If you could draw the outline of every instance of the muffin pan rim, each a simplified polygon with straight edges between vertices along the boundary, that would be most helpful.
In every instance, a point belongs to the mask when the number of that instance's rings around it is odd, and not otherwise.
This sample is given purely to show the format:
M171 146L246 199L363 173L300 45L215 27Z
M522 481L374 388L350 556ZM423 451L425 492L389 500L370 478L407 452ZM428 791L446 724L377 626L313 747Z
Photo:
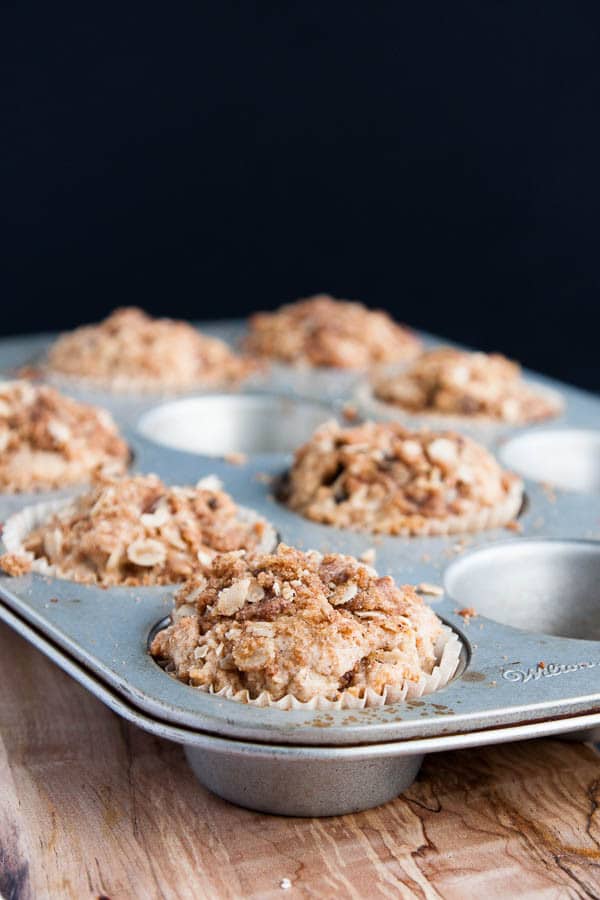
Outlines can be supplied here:
M402 709L393 707L384 708L383 721L369 722L368 719L377 719L374 710L368 710L355 717L364 719L364 726L359 728L366 741L385 741L383 734L392 733L396 735L394 739L399 739L419 729L426 730L426 725L436 733L441 733L445 728L444 719L448 722L449 717L456 724L471 717L473 713L461 714L457 708L452 716L435 709L435 706L449 708L443 701L450 699L448 693L456 682L452 682L449 686L437 693L423 699L427 717L421 716L422 708L417 712L413 707L411 716L405 722L401 717ZM154 452L148 451L151 443L147 437L142 440L137 430L138 415L127 411L115 410L112 405L118 405L119 398L107 394L104 398L105 405L110 409L121 428L125 419L132 423L122 431L134 451L135 457L133 471L155 471L155 467L151 464L152 457L156 458L156 454L163 454L167 460L175 469L179 469L182 458L186 457L186 472L195 465L197 469L197 479L215 471L215 465L218 461L210 457L153 444ZM313 539L304 542L304 546L319 546L321 542L337 544L329 549L339 550L341 545L353 544L351 548L347 546L347 552L355 552L354 547L358 544L366 545L376 543L378 539L366 533L348 533L326 526L318 526L304 520L297 521L300 517L288 510L277 511L277 505L259 508L247 499L236 496L236 490L227 483L231 479L225 478L225 489L231 492L241 505L248 506L266 517L280 533L283 540L290 543L297 543L288 537L287 528L278 521L280 513L285 523L291 523L293 517L296 526L295 533L301 524L314 535ZM323 713L289 712L272 710L262 711L252 709L254 725L258 726L258 716L264 712L271 714L275 713L284 719L275 728L269 723L267 740L273 740L277 733L293 732L293 740L299 742L300 736L296 732L300 729L307 740L316 741L323 738L323 725L319 724L318 728L311 727L310 720L318 720L323 718ZM470 624L465 626L462 620L445 601L432 603L433 609L443 615L446 620L465 634L472 644L490 639L483 633L494 629L499 636L498 628L522 634L519 630L497 625L483 616L472 620ZM553 638L543 635L532 635L526 632L532 648L536 646L547 654L550 647L555 648L557 653L565 650L565 642L576 645L572 651L577 659L582 650L582 641L562 638ZM240 706L232 701L224 701L218 700L219 704L226 704L226 709L220 714L223 727L231 734L240 732L245 726L236 726L235 719L242 718ZM385 538L386 543L399 541L415 551L422 552L425 545L443 541L454 543L461 540L461 536L455 535L445 539L417 538ZM334 722L326 726L327 740L344 739L349 730L354 730L355 725L336 724L336 718L348 718L348 712L330 714ZM179 395L175 398L153 397L145 397L136 405L142 407L144 412L169 402L197 395L205 397L205 393L192 392L191 394ZM539 707L541 698L540 694L547 695L547 691L540 688L550 688L551 678L535 682L538 691L537 698L532 704L517 703L512 709L521 711L525 708ZM570 688L564 686L565 698L561 706L567 705L575 700L581 700L582 694L576 689L576 684L582 684L583 678L563 679L571 682ZM274 393L293 398L293 394L274 386L257 389L253 383L249 392L239 388L234 393ZM66 581L52 579L44 582L44 591L48 594L47 588L49 584L56 585L56 590L79 590L83 587ZM14 588L15 579L2 579L0 593L12 595L9 601L16 608L19 604L19 599L11 589L11 584ZM576 403L583 396L581 392L560 385L559 389L567 398L567 417L574 397ZM490 685L493 680L491 677L484 682L462 680L462 684L469 685L470 692L483 696L482 684ZM474 537L468 535L466 541L476 545L493 541L496 532L488 532ZM343 403L352 402L352 396L343 396L329 399L333 414L338 413ZM267 454L271 463L277 467L285 465L289 455L277 454ZM531 497L532 493L540 502L544 499L535 485L525 480L525 492ZM485 668L485 659L482 666L480 649L476 647L477 652L471 662L471 671ZM318 399L322 405L327 405L327 399L311 397L303 392L296 395L301 402ZM149 590L168 591L168 588L128 589L141 594ZM262 455L254 459L254 468L263 466L265 460ZM556 708L551 698L541 703L551 710ZM379 558L374 565L384 574L387 573L387 561L383 571ZM432 577L420 579L439 581L442 576L437 571ZM173 682L177 688L193 692L193 688ZM212 712L215 713L215 698L205 695L213 707ZM289 717L304 716L303 721L293 723ZM196 717L196 727L200 729L207 727ZM182 483L186 480L178 476L169 481ZM514 430L520 433L530 429L520 426ZM43 500L44 495L37 494L35 499L39 502ZM464 698L456 697L457 705L464 702ZM398 577L401 581L402 567L398 566ZM98 397L95 393L90 402L98 402ZM547 427L549 423L544 423L531 428ZM548 382L548 379L536 377L539 382ZM154 714L164 710L159 704ZM257 727L250 727L249 732L256 733ZM588 698L587 703L592 695L586 692L583 696ZM0 342L0 364L2 357L2 346ZM122 679L120 683L122 690L126 681ZM34 581L43 576L30 576ZM229 467L228 474L233 474L233 467ZM167 680L168 676L161 672L161 677ZM209 330L218 331L218 326L214 326ZM546 512L550 510L549 504L545 503ZM37 337L31 340L37 343L41 339ZM600 643L598 643L598 654L600 658ZM235 327L235 323L227 323L231 327ZM240 467L244 472L249 467ZM406 577L405 582L414 580ZM553 683L558 683L560 679L555 679ZM171 710L171 715L179 716ZM309 735L307 729L315 733ZM127 590L119 588L116 592ZM208 393L220 393L213 390ZM531 518L531 509L527 515ZM398 719L393 721L394 714ZM533 655L528 662L534 660ZM560 420L554 420L553 425ZM520 540L516 537L510 540ZM116 589L110 589L113 594ZM435 703L439 698L440 704ZM14 499L15 495L9 495ZM389 558L389 550L386 559ZM535 641L541 642L536 645Z

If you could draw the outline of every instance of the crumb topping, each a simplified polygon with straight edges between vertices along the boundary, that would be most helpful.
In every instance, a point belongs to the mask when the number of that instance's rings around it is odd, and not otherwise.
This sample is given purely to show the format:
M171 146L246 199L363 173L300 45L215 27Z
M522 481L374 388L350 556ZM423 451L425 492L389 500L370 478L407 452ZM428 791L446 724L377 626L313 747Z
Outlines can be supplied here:
M396 423L368 423L352 428L344 428L332 421L318 429L310 440L297 451L283 490L283 498L292 509L312 520L345 528L357 528L393 534L443 533L445 521L452 520L452 530L473 530L474 514L482 510L498 510L504 520L509 521L517 514L521 504L522 488L520 479L502 469L486 449L467 437L453 432L411 431ZM431 531L432 522L440 525L438 532Z
M189 323L163 318L153 318L137 308L131 307L116 310L101 323L83 326L60 336L51 348L48 355L48 367L51 372L92 381L102 386L116 389L137 388L143 390L185 390L199 385L237 381L251 373L255 367L253 363L235 355L223 341L202 334Z
M195 487L167 487L155 474L120 479L100 478L90 491L76 498L25 537L22 554L0 556L0 566L11 575L24 559L30 570L40 571L77 581L103 585L145 585L177 583L209 568L216 553L256 549L269 537L269 527L264 520L244 516L231 497L214 485L215 479L204 479Z
M128 465L129 451L110 415L107 411L72 400L50 387L19 380L0 382L0 491L17 492L51 490L88 481L95 471L102 468L115 474L123 473Z
M520 365L499 354L487 354L442 347L425 352L403 372L380 379L374 385L375 396L383 401L400 406L411 412L432 412L472 417L484 417L510 423L526 423L545 419L560 414L559 403L553 397L528 385L522 378Z
M326 295L318 295L283 306L273 312L260 312L250 318L248 335L244 344L246 351L252 354L279 360L288 363L303 365L361 369L379 363L403 361L415 356L421 343L411 331L396 323L385 311L369 309L360 303L338 300Z
M219 555L208 572L185 583L176 596L172 625L155 635L150 653L182 682L216 691L229 687L235 691L246 690L253 699L265 691L276 701L289 694L304 702L318 696L336 701L343 691L362 697L367 687L381 694L387 685L397 686L431 672L435 664L435 645L442 623L410 586L397 586L391 577L382 577L350 556L300 551L282 544L271 554Z

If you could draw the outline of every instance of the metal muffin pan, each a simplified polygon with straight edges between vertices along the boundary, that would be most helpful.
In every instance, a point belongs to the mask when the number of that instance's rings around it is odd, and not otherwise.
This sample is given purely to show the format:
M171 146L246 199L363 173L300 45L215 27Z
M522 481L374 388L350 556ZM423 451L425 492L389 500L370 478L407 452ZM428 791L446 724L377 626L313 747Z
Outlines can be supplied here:
M238 502L268 517L286 543L358 555L373 546L379 573L393 575L398 582L445 584L444 598L426 597L438 614L464 638L464 656L459 674L444 690L410 703L353 712L258 709L207 695L168 677L147 654L148 637L169 612L173 590L165 587L101 589L35 575L18 578L0 577L1 616L19 624L20 631L116 710L147 729L185 744L188 758L201 782L230 801L266 811L299 815L326 815L366 808L396 796L414 779L423 753L546 734L572 733L600 725L600 505L591 480L569 492L526 480L527 501L520 519L522 534L501 530L444 538L381 538L309 523L274 500L272 482L290 465L289 444L278 445L273 434L293 435L295 444L307 438L318 420L337 414L354 393L346 378L328 406L316 393L307 399L288 389L284 403L275 374L257 391L194 397L195 414L209 403L213 416L237 419L204 454L181 451L152 440L173 441L163 415L189 417L191 399L125 398L77 390L77 395L110 408L134 451L133 470L156 473L169 483L191 483L214 472ZM529 435L583 429L593 432L600 410L600 400L572 388L555 385L567 402L562 420L492 440L491 447L503 457ZM30 360L44 344L40 338L0 342L0 372ZM0 520L35 498L22 496L0 497ZM235 465L213 454L249 453L248 459ZM466 622L457 610L472 605L479 614ZM211 332L231 337L239 326L213 327Z

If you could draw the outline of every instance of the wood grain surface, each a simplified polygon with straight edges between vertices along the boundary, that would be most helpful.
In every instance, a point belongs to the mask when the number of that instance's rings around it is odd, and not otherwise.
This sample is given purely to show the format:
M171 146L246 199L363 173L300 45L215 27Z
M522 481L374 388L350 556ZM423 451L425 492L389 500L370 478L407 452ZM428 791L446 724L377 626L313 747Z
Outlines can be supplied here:
M187 767L180 748L127 725L5 626L0 624L0 894L7 900L30 898L335 898L475 898L518 897L571 898L600 896L600 760L591 748L573 742L539 741L429 756L414 787L404 797L375 810L340 818L303 820L266 816L228 805L200 787ZM280 885L284 878L292 883L288 890Z

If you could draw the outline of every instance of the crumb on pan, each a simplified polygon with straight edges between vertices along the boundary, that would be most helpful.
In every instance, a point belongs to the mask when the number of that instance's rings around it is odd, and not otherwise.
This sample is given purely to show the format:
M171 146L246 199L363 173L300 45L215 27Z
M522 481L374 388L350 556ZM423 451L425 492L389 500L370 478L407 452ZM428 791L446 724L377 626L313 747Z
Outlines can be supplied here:
M344 419L348 422L355 422L359 417L359 412L357 406L353 404L345 404L342 409L342 414Z
M420 348L420 341L411 331L397 323L384 311L369 309L360 303L337 300L323 293L309 298L285 305L273 312L258 312L249 319L249 331L243 346L248 353L289 363L309 366L363 369L377 363L389 363L403 361L416 355Z
M82 326L59 337L49 350L47 365L49 372L94 383L98 386L116 390L187 390L199 385L237 382L256 369L256 364L233 353L224 341L203 334L187 322L163 318L153 318L134 306L115 310L108 318L97 324Z
M466 623L468 623L470 619L477 616L476 610L472 607L465 607L460 609L456 609L455 613L463 618Z
M518 520L514 519L505 524L505 528L508 530L517 533L522 533L523 527L521 523Z
M103 469L114 474L124 473L129 461L129 450L107 410L76 401L45 385L35 385L22 380L0 382L0 490L7 493L45 491L88 482L96 470Z
M248 458L246 454L241 452L234 452L225 453L222 459L232 465L243 465L247 462Z
M412 413L432 412L472 418L480 417L515 424L534 422L557 416L562 410L562 402L550 392L534 388L522 379L520 366L501 355L464 351L448 347L440 347L425 352L403 371L377 379L374 385L374 395L382 401L399 406Z
M441 586L425 582L421 582L416 588L417 592L427 595L438 597L444 595L444 590Z
M343 528L354 528L395 535L446 534L501 527L516 516L521 506L523 488L521 479L502 469L489 451L469 438L452 431L409 431L396 422L372 423L346 428L332 421L316 430L311 439L297 450L282 492L282 499L295 511L309 519Z
M419 679L422 673L430 673L436 664L435 647L442 623L410 586L397 586L390 577L381 577L352 557L300 551L282 544L271 554L218 555L210 571L185 583L176 596L172 625L155 635L150 653L175 677L191 685L217 691L227 688L246 691L252 699L266 691L274 701L290 694L302 702L318 696L335 701L343 691L360 697L368 687L381 694L386 686Z
M209 567L217 553L258 549L269 536L269 527L263 519L245 517L229 495L217 488L204 486L188 487L167 487L155 474L119 479L100 477L89 491L75 498L24 537L22 554L6 554L0 558L0 567L10 574L21 574L32 569L77 581L103 585L145 585L177 583Z

